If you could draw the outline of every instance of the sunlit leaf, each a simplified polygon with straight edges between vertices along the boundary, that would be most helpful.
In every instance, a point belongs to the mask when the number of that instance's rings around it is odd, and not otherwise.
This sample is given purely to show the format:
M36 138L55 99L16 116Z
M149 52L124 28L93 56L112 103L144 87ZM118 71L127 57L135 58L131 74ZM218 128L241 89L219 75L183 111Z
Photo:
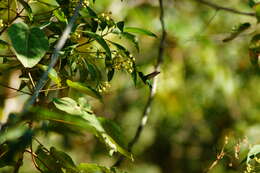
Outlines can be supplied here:
M100 99L103 97L95 90L89 86L85 86L84 84L78 82L74 82L70 80L68 80L66 81L68 86L74 89L82 92L83 93L95 98Z
M86 163L82 163L77 166L77 170L81 173L113 173L109 170L111 169L106 168L106 167L95 164Z
M255 158L256 156L256 155L260 154L260 145L254 145L250 150L248 153L247 158L247 162L248 164L250 160Z
M255 11L256 16L258 23L260 20L260 6L259 1L257 4L253 6L253 7Z
M149 31L145 29L133 27L125 27L124 30L126 32L134 33L139 34L145 35L153 37L157 37L155 34L150 31Z
M35 116L29 117L30 116L25 116L24 119L39 120L47 120L55 122L63 123L69 125L74 126L80 129L89 131L90 132L95 134L96 132L95 128L87 121L81 116L77 115L67 114L63 114L52 111L38 107L35 107L30 110L34 115Z
M123 136L120 129L116 124L109 120L107 120L103 118L98 119L94 114L90 113L89 108L85 106L84 107L85 102L81 100L80 99L78 104L76 104L76 102L71 99L67 98L62 98L60 99L56 99L56 102L54 99L54 103L57 108L68 113L70 113L75 114L70 117L72 118L77 117L81 117L87 122L82 122L77 119L77 121L72 119L71 120L71 124L73 120L75 126L82 127L82 124L86 123L87 125L92 127L93 128L95 133L94 133L102 142L106 144L106 146L109 148L111 156L114 152L119 152L129 158L133 160L133 157L131 153L124 149L125 145L123 141ZM70 103L72 108L66 108ZM66 120L62 117L58 118L63 120ZM53 116L56 120L57 116ZM77 114L78 116L74 115Z
M53 13L58 20L65 23L68 23L67 19L65 15L61 9L57 9L53 11Z
M74 114L77 115L81 114L81 111L79 106L76 101L75 101L72 99L68 97L63 97L65 98L55 98L53 101L53 102L57 108L61 110L70 114Z
M123 46L119 44L112 41L108 41L115 46L116 47L118 47L116 48L125 52L128 50Z
M48 74L49 78L56 84L57 84L59 88L61 85L61 80L57 73L55 69L52 68ZM49 67L41 64L36 65L42 70L46 71L48 68Z

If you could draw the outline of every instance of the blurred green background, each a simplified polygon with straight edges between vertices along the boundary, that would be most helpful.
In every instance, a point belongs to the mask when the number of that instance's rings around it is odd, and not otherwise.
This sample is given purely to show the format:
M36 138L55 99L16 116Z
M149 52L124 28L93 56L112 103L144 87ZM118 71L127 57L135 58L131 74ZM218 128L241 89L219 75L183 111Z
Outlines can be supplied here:
M223 146L226 154L210 172L215 173L222 173L243 172L245 165L238 165L244 158L250 146L260 142L260 77L251 66L248 51L248 46L253 31L248 31L242 34L232 41L225 43L221 41L228 36L233 26L245 22L250 22L254 29L258 27L255 18L215 10L191 0L164 0L167 36L164 60L158 82L158 89L147 124L138 142L134 147L135 163L125 159L121 167L124 171L136 173L197 173L205 171L215 161ZM104 116L115 120L122 128L127 140L131 140L134 135L147 99L149 90L140 83L135 87L130 77L123 72L116 75L111 83L111 87L105 98L105 104L93 102L93 106L97 115ZM97 0L94 8L99 12L111 11L114 19L118 21L124 20L126 26L133 26L147 29L160 36L161 30L159 19L159 10L157 0L125 0L121 2L117 0ZM48 146L55 145L68 152L77 163L84 162L98 163L103 165L110 166L115 162L117 157L109 157L106 150L92 135L62 137L53 133L47 139L45 135L42 141ZM159 39L143 36L138 36L141 50L139 54L132 48L137 61L138 68L146 74L153 72L153 68L158 52ZM250 12L252 10L244 0L234 0L230 1L214 0L217 4ZM32 165L30 156L28 154L20 172L36 172ZM238 144L241 151L236 158ZM224 146L226 135L228 139L227 144ZM2 172L8 172L8 168L4 168Z

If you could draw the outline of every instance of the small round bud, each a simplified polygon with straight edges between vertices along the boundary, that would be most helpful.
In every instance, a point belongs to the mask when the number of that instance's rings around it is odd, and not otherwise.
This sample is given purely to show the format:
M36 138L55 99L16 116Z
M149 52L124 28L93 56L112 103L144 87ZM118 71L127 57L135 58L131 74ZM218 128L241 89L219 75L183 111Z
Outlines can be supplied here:
M4 25L3 19L0 19L0 28L5 26Z

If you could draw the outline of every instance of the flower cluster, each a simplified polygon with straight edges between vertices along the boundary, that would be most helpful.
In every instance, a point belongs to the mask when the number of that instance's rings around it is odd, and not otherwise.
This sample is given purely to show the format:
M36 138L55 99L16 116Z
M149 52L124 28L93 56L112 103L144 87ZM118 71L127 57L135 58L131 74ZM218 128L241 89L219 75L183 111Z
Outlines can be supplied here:
M70 38L72 42L76 43L81 37L81 33L78 31L76 31L70 35Z
M128 73L132 73L134 69L134 65L135 59L131 54L128 56L124 53L120 52L115 52L114 57L112 60L112 65L114 69L119 70L126 70Z
M102 93L107 91L111 86L109 82L103 82L99 84L97 88L98 92Z
M106 28L105 27L106 26L110 27L109 28L115 25L115 23L111 16L112 14L112 12L105 12L107 13L102 13L98 15L98 18L94 18L95 21L99 23L102 29ZM104 26L104 28L102 28L102 24Z
M72 16L79 1L80 0L70 0L69 8L70 16ZM89 0L83 0L82 6L86 8L88 6L89 6L90 3Z
M4 27L4 24L3 19L0 19L0 28Z
M83 7L85 7L89 6L90 3L89 0L84 0L83 3Z

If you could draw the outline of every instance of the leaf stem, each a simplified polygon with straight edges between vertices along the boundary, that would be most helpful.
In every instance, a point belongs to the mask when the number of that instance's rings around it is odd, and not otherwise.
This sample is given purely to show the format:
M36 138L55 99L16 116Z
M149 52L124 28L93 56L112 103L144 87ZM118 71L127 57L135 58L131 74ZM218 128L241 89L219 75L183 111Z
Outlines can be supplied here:
M257 15L255 13L247 12L238 11L238 10L230 8L220 6L217 4L215 4L211 2L204 0L194 0L197 1L199 3L200 3L215 9L217 10L221 10L226 11L232 13L238 14L240 15L244 15L254 17Z

